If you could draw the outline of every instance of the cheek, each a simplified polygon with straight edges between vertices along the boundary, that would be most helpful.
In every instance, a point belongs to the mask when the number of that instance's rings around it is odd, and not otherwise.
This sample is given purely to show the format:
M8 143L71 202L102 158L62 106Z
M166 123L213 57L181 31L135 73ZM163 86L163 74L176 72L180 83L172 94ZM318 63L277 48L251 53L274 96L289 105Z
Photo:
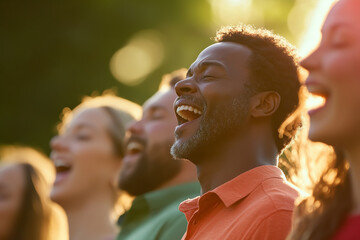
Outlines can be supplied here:
M326 55L323 59L324 59L323 66L328 78L333 79L337 79L340 83L344 81L348 81L352 79L360 79L360 51L355 49L351 50L337 51Z
M175 118L175 114L173 119L169 119L165 121L160 121L156 123L150 124L146 127L147 140L150 142L154 141L158 142L167 139L174 139L175 137L174 133L176 125L178 124L176 119Z
M0 238L1 240L1 236L5 236L10 233L12 228L13 228L15 223L16 217L18 215L18 211L20 207L20 201L17 199L11 198L13 199L8 199L4 200L0 199Z
M112 143L107 142L103 141L101 144L101 141L93 144L87 144L80 147L75 151L73 165L75 169L79 172L78 176L91 181L93 180L100 181L108 179L107 175L110 175L108 171L113 167L111 164L114 160L115 155Z

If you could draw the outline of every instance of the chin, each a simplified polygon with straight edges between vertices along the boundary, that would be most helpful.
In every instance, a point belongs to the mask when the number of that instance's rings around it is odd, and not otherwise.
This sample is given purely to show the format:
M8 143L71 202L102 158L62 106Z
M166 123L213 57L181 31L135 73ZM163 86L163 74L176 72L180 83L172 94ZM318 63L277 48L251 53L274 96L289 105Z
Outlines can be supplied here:
M50 193L50 200L51 200L56 203L59 203L59 194L57 190L53 188Z
M64 193L65 192L60 189L56 187L52 189L50 193L50 200L60 205L61 206L63 206L62 202L63 203L64 203L66 199L66 198Z
M310 126L308 137L311 141L316 142L320 142L328 145L335 146L342 145L340 144L339 143L339 138L331 135L330 136L331 130L324 129L320 129L312 128Z

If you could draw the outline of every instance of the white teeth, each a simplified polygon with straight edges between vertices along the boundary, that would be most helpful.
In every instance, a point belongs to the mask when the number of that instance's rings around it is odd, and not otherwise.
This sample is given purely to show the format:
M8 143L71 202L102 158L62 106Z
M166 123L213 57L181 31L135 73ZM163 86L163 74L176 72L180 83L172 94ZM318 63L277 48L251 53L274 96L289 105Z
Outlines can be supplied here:
M182 105L178 107L177 107L176 111L178 115L186 120L190 121L194 119L191 119L184 114L183 114L180 112L184 110L194 112L196 114L200 115L203 113L200 110L192 106L186 105Z
M69 164L64 163L60 161L55 161L54 163L55 167L67 167L68 168L72 166Z
M142 151L144 147L143 144L133 141L135 142L130 142L127 146L127 151Z

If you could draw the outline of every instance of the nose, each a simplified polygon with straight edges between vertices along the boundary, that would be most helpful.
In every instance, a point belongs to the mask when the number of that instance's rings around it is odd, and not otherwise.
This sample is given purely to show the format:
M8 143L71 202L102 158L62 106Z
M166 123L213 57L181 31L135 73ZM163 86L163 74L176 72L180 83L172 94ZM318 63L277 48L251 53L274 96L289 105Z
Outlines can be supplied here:
M139 121L135 121L130 124L127 129L127 133L128 132L132 134L139 134L141 133L143 129L142 125L141 120Z
M66 141L65 142L62 136L55 136L51 139L50 144L50 146L53 152L54 151L61 151L66 149L67 148Z
M175 84L175 90L177 95L180 96L186 94L188 94L196 92L196 87L193 82L191 78L187 78L185 79L180 81Z
M300 61L300 64L301 66L309 71L310 71L319 67L320 63L320 59L321 55L319 49L317 49L309 55L307 57Z

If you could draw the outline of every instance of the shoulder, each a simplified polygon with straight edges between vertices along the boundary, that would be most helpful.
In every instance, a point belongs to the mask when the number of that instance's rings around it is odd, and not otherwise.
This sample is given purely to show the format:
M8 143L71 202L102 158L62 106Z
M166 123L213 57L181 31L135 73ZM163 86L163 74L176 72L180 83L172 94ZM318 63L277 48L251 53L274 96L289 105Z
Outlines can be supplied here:
M261 239L265 240L266 239L270 240L275 239L285 239L290 231L292 223L292 211L286 210L276 210L263 217L254 227L253 225L252 231L249 231L248 238L245 239Z
M178 203L174 203L169 205L161 211L163 212L158 215L163 215L163 222L160 230L159 230L157 239L161 240L162 239L180 239L183 235L185 233L187 225L187 221L185 215L181 212L179 211L178 207Z
M260 194L261 191L263 194L259 201L263 201L262 202L275 210L288 210L292 211L294 207L294 202L299 196L304 194L298 189L294 186L285 180L277 178L278 179L269 179L261 183L257 190Z

